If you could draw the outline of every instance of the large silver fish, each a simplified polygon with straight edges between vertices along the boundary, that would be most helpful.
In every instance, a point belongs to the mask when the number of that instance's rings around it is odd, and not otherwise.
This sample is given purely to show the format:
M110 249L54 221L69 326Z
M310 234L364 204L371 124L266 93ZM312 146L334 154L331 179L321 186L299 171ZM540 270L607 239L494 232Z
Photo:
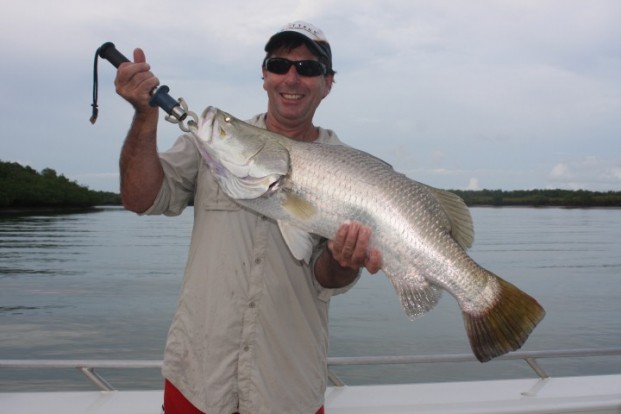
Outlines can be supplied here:
M397 172L387 163L366 153L349 147L299 142L245 123L215 108L206 108L194 134L198 148L224 192L243 206L276 220L293 255L300 260L309 260L312 246L309 232L330 239L345 220L359 221L372 229L371 245L381 250L383 261L382 270L391 281L407 315L413 319L429 310L438 302L442 289L447 291L459 302L472 350L481 362L520 348L545 312L536 300L473 261L465 251L473 242L473 225L468 209L459 197L412 180Z

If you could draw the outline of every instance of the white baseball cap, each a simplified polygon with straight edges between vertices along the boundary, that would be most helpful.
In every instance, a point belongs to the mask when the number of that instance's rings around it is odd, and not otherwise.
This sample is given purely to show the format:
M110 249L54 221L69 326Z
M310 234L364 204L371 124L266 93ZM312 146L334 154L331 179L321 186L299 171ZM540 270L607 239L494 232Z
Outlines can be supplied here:
M301 21L296 21L287 24L269 39L265 47L265 51L268 52L272 51L279 40L282 40L292 36L302 38L307 46L314 52L327 59L327 65L329 70L332 70L332 58L331 49L328 41L322 30L307 22Z

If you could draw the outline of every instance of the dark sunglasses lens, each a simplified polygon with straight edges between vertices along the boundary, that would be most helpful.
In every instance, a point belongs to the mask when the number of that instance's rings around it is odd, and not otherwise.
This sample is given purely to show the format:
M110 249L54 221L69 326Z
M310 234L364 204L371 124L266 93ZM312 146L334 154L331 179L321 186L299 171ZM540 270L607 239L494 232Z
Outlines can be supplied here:
M311 60L307 60L305 61L301 61L296 63L296 68L299 74L303 76L317 76L325 74L324 66L320 62Z
M270 72L277 74L283 74L287 73L290 67L293 62L283 59L268 59L266 62L266 69Z
M298 74L302 76L318 76L326 73L325 66L320 62L311 60L297 61L292 61L280 58L271 58L266 61L265 68L270 72L277 74L284 74L288 72L291 65L294 65Z

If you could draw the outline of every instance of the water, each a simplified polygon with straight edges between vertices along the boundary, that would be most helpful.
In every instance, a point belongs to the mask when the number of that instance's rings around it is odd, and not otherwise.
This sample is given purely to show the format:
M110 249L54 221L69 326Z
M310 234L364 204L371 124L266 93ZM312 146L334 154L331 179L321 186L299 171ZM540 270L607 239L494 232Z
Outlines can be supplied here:
M118 208L107 208L98 213L0 218L0 359L160 359L174 309L186 257L192 222L191 208L178 218L140 217ZM621 210L605 209L472 208L477 234L471 257L537 298L547 310L546 319L537 327L523 350L547 350L577 348L609 348L621 345ZM413 323L402 313L389 281L382 275L365 275L353 290L332 300L330 331L331 356L392 355L471 352L456 302L447 294L435 309ZM334 370L348 384L443 381L533 376L529 368L520 361L495 361L486 364L472 363L405 366L339 367ZM93 389L75 370L60 371L0 370L0 390ZM621 372L621 357L542 361L542 366L556 376ZM162 388L159 371L101 371L117 389Z

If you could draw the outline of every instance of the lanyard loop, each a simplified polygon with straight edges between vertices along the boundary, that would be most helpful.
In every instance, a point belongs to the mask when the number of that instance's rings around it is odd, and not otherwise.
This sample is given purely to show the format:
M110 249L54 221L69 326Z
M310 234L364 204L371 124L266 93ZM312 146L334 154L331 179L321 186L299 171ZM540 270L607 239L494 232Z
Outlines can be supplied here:
M91 105L92 107L92 114L90 118L91 124L95 124L98 116L98 103L97 105L98 97L98 64L99 48L95 53L94 61L93 80L93 101Z

